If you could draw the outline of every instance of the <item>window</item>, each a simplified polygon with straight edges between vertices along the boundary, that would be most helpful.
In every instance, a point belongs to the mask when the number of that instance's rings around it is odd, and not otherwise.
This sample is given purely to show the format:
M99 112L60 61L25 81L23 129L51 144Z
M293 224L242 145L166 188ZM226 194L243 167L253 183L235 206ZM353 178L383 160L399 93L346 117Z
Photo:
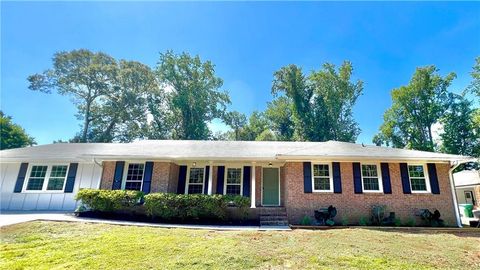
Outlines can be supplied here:
M240 168L227 168L226 172L225 193L225 194L230 195L242 195L242 169Z
M412 192L429 192L429 187L427 183L426 178L425 170L423 165L408 165L408 170L410 181L411 188Z
M329 164L313 164L313 176L312 174L313 180L313 191L332 191L333 181L331 177L330 166Z
M64 185L67 174L67 167L69 166L63 165L54 165L56 166L52 166L51 172L49 178L47 188L47 190L62 190L64 189Z
M48 167L49 166L32 166L29 178L27 185L26 190L42 190Z
M204 168L190 168L189 173L187 189L187 194L201 194L203 193L204 175Z
M127 190L141 190L143 178L144 170L144 164L142 163L129 163L128 165L127 172L125 180L125 185L124 189Z
M68 165L32 165L28 174L28 178L25 187L24 191L63 191L65 185L68 169Z
M375 192L381 192L382 190L382 186L379 175L378 166L375 164L362 164L361 168L362 170L362 175L363 191L368 192L368 191Z

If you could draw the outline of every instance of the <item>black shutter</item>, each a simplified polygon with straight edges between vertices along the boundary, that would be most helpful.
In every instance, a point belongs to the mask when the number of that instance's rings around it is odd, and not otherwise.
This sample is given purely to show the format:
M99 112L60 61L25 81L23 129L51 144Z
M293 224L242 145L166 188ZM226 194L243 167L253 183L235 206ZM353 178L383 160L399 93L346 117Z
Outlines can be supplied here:
M184 194L185 192L186 179L187 171L187 166L179 166L178 187L177 185L177 194Z
M19 171L15 185L14 189L14 193L20 193L22 190L24 183L28 167L28 163L21 163Z
M145 165L143 182L142 187L142 191L146 194L150 193L151 187L152 178L154 162L146 162Z
M225 167L223 166L218 166L217 173L217 194L223 194L224 182Z
M334 193L342 193L341 176L340 163L338 162L334 162L332 163L333 175L333 183Z
M381 163L381 172L382 178L383 190L384 194L391 194L392 192L391 187L391 183L389 169L389 164L387 163Z
M75 180L78 167L78 163L70 163L66 181L65 185L65 189L64 192L67 193L72 193L74 188Z
M440 194L440 191L438 179L436 168L436 165L433 163L429 163L427 164L428 170L428 174L430 181L431 193L436 194Z
M305 162L303 163L304 179L304 193L312 193L312 175L311 166L311 162Z
M209 183L208 182L210 171L210 166L206 166L205 169L205 179L204 192L202 193L207 194L208 194L208 187Z
M244 166L243 171L243 196L246 197L250 197L250 191L251 173L251 166Z
M116 164L115 170L113 183L112 186L112 190L117 190L121 189L122 180L123 176L123 172L125 164L125 162L123 161L117 161Z
M400 163L400 170L402 182L403 193L406 194L411 194L410 180L409 179L408 167L406 163Z
M352 164L353 168L353 172L354 188L354 192L355 194L359 194L363 193L362 185L361 172L361 168L360 163L356 162Z

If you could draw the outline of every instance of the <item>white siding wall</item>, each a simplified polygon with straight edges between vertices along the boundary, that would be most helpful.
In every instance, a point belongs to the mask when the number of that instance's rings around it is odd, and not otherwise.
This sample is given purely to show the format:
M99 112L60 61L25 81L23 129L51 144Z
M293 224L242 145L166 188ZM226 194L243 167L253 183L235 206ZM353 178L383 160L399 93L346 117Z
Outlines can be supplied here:
M102 172L102 168L96 164L92 163L79 163L76 176L73 193L50 193L46 192L32 193L13 193L14 188L20 168L20 163L0 163L0 210L27 210L60 211L73 211L78 203L73 199L80 188L98 188Z

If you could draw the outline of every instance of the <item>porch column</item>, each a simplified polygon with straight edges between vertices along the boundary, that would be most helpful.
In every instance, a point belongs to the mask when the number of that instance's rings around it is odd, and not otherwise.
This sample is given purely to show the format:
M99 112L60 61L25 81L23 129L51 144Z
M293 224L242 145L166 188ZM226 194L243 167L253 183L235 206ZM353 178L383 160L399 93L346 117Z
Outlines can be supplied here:
M213 176L213 162L210 162L209 165L210 169L208 170L210 170L208 180L208 189L207 191L208 195L212 195Z
M250 191L251 197L251 208L256 208L256 201L255 197L256 193L255 188L256 176L255 167L256 163L254 162L252 162L252 171L251 169L252 174L251 181L251 193Z

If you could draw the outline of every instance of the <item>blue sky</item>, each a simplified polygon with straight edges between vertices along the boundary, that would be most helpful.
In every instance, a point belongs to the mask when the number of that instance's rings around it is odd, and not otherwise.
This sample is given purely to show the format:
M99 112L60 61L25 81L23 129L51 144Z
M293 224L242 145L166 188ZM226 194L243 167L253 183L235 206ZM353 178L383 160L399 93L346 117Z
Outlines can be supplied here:
M364 93L355 105L354 116L362 130L357 142L369 143L382 121L383 112L391 105L390 90L408 83L416 67L435 64L443 76L453 70L458 76L451 88L455 92L461 91L470 81L469 73L476 57L480 55L480 3L419 3L351 2L347 3L319 2L288 3L284 2L238 3L229 2L219 3L113 3L79 2L71 3L57 2L45 3L1 2L1 109L34 136L39 144L49 143L57 139L70 139L79 129L79 123L74 116L76 112L68 97L29 91L26 76L50 68L52 55L58 51L82 48L105 52L119 59L137 60L154 67L158 59L158 54L168 49L196 54L215 63L217 75L224 79L224 89L229 90L232 101L231 109L249 114L254 110L263 110L272 97L270 92L273 72L288 64L299 64L306 72L320 68L325 61L339 65L344 60L350 60L354 66L355 78L365 81ZM213 123L213 129L223 129L221 124Z

